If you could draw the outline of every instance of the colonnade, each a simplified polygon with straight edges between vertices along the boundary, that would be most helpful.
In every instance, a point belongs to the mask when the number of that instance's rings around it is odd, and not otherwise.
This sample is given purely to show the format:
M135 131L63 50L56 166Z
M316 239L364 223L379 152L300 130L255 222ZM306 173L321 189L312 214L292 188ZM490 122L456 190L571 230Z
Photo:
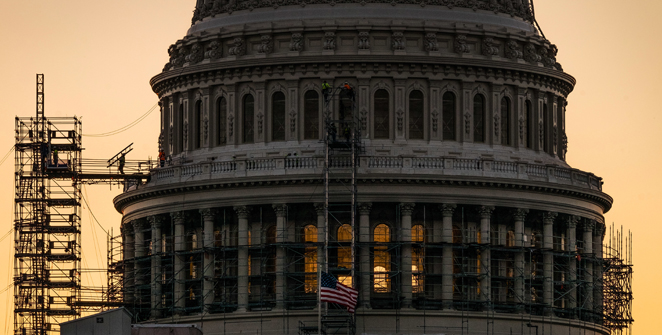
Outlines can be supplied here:
M376 287L375 245L382 245L375 238L375 226L385 222L390 229L389 251L393 267L387 269L389 280L394 277L390 292L401 301L392 308L419 308L422 300L445 309L462 308L462 303L472 300L487 309L506 304L514 307L511 311L532 312L531 305L541 306L537 312L552 316L554 311L564 310L569 317L595 318L602 305L601 270L603 224L592 219L546 211L488 206L465 206L457 204L426 204L398 203L398 216L386 220L373 217L373 203L359 203L357 210L355 277L351 282L359 291L359 308L376 308L371 301L378 295ZM200 311L210 311L216 296L218 250L227 247L236 248L236 312L251 311L249 304L251 270L250 249L252 243L265 227L256 230L250 222L252 207L235 205L232 226L236 228L236 235L222 237L217 222L219 209L205 208L197 211L198 224L187 218L192 211L157 215L126 222L122 228L123 241L125 301L150 308L149 318L156 319L172 314L186 315L187 299L193 299L186 286L187 272L194 268L189 261L191 252L202 255L201 284ZM275 225L274 247L275 285L272 309L286 309L292 285L289 275L302 269L294 266L289 249L302 245L301 226L288 216L289 205L275 203L272 207L275 220L264 225ZM322 242L327 234L323 205L316 205L313 210L316 216L317 242ZM475 250L476 256L466 269L460 256L466 250ZM413 212L422 208L432 208L430 217L421 222ZM477 287L463 288L459 278L468 276L476 280ZM170 279L164 272L164 258L171 258L173 270ZM172 285L171 307L164 297L165 285ZM422 227L424 238L414 237L412 232L417 225ZM315 243L320 264L324 256L321 243ZM561 293L556 292L555 281L566 285ZM194 235L201 243L191 244L186 238ZM422 250L423 260L416 258L415 248ZM147 284L150 298L141 297ZM332 223L328 232L332 237L336 228ZM471 212L467 219L463 221L465 212ZM463 293L472 291L476 298ZM312 207L312 203L295 205ZM171 236L167 238L163 231L169 231ZM541 256L542 268L536 258ZM578 229L582 239L577 241ZM460 207L464 215L457 215ZM475 228L475 236L468 232Z

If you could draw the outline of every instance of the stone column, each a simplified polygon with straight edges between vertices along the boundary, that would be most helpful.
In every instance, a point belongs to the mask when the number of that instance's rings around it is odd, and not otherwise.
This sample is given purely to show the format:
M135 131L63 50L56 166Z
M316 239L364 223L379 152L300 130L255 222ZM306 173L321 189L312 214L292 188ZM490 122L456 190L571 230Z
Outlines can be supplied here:
M134 245L133 226L129 222L122 224L121 229L123 240L123 258L124 268L123 289L124 301L128 303L133 302L134 268L133 257L134 259Z
M401 286L401 290L403 298L403 308L412 308L412 240L411 229L412 225L411 221L411 217L415 203L400 203L401 221L401 229L400 242L402 242L401 264L402 271Z
M248 285L249 283L248 272L248 218L251 210L246 206L235 206L234 209L236 211L238 219L238 245L237 243L238 261L238 311L243 312L247 311L248 303Z
M162 273L161 256L163 251L162 248L162 235L161 231L162 225L165 220L162 216L151 216L147 218L151 228L152 253L151 254L151 281L150 279L151 287L151 318L156 319L161 317L161 313L159 309L162 308Z
M584 261L584 265L585 269L584 274L585 288L583 309L587 311L593 311L593 291L594 283L593 260L593 231L595 227L595 220L586 220L584 224L583 230L584 248L583 246L582 258Z
M490 237L491 216L494 210L494 207L488 206L481 206L479 210L481 220L480 227L481 237L479 243L483 245L483 248L480 253L480 271L481 275L480 284L480 301L487 302L491 302L491 260Z
M601 315L603 307L602 308L603 300L603 275L602 260L603 256L602 251L602 246L605 228L604 223L597 222L593 237L593 251L596 261L593 268L594 278L594 286L593 293L594 309L597 315Z
M442 213L442 241L443 245L442 254L442 267L441 272L442 276L441 291L442 292L441 297L444 308L453 308L453 253L452 249L453 237L453 214L457 206L453 204L444 204L439 207Z
M555 212L547 212L543 214L543 247L544 251L543 258L543 303L547 305L547 309L546 313L551 314L554 302L553 279L553 268L554 264L553 247L553 223L558 214Z
M276 214L276 293L276 309L283 309L284 307L286 283L285 276L285 250L282 244L286 241L285 236L287 205L279 204L273 204L273 208Z
M185 231L184 226L186 216L185 212L181 211L179 212L174 212L170 214L172 218L174 226L173 239L174 237L174 249L175 253L174 262L174 294L173 298L174 304L174 310L175 314L180 315L184 314L186 301L185 286L186 271L185 262L185 256L181 255L181 252L186 251Z
M361 203L358 205L359 215L359 242L360 250L359 248L360 279L361 287L359 297L360 301L359 302L361 307L370 308L371 284L370 278L372 273L371 268L370 249L369 245L370 241L370 213L372 205L371 203Z
M576 242L576 228L579 217L575 216L570 216L567 220L566 224L567 226L566 234L568 239L568 244L567 248L572 256L568 260L568 272L566 280L569 284L570 290L568 294L568 299L567 308L571 310L573 314L572 317L575 318L575 310L577 306L577 259L576 255L577 251Z
M200 213L203 220L203 246L204 250L203 263L203 290L202 292L204 305L202 310L208 310L210 306L214 301L215 267L214 236L214 219L216 215L216 211L212 209L200 209Z
M145 272L145 267L140 264L142 258L148 254L145 246L145 242L143 229L145 228L145 222L143 219L133 220L132 222L134 229L134 252L135 256L134 265L134 277L135 289L134 287L135 302L141 306L144 302L144 293L140 286L144 285L147 275Z
M522 304L525 302L525 287L524 283L525 277L525 272L524 268L525 264L524 237L524 231L525 219L528 213L528 209L515 209L513 213L515 230L515 239L514 243L516 248L518 248L514 256L514 287L515 303ZM521 306L519 312L523 312L522 305L518 305Z

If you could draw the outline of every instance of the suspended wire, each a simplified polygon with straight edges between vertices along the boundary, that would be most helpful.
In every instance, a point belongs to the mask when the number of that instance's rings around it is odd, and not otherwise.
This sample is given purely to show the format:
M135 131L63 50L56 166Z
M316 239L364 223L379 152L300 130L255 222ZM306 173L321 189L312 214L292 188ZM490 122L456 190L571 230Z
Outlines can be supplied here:
M139 123L152 113L158 106L158 103L157 103L149 109L146 113L142 115L137 119L130 123L122 127L112 131L104 133L96 134L83 134L83 136L90 137L106 137L115 135L123 132L131 128Z
M91 214L95 221L102 230L108 235L108 231L105 230L96 217L92 211L89 204L86 199L85 197L82 197L83 200L87 206L88 209L90 214Z
M16 147L12 146L2 159L0 161L0 167L3 164L14 150L15 148Z
M13 228L11 228L7 233L0 238L0 243L6 238L13 232Z

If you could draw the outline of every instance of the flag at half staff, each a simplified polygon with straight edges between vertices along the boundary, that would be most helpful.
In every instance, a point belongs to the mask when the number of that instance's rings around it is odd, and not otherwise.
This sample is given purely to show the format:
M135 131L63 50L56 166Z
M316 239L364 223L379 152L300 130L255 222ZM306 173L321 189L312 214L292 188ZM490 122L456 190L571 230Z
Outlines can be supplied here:
M347 308L348 312L353 313L355 312L355 307L357 303L358 291L340 283L335 277L325 272L321 272L321 279L320 284L321 288L320 292L321 302L330 302L339 304Z

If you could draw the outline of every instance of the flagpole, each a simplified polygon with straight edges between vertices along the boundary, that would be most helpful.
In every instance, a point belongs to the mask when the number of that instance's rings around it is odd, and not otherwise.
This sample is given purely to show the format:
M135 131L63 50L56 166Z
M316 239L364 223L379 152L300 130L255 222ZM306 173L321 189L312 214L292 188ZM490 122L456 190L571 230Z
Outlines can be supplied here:
M321 313L322 309L321 292L321 267L318 261L317 272L317 279L318 284L317 288L318 304L318 335L321 335L321 322L322 318Z

